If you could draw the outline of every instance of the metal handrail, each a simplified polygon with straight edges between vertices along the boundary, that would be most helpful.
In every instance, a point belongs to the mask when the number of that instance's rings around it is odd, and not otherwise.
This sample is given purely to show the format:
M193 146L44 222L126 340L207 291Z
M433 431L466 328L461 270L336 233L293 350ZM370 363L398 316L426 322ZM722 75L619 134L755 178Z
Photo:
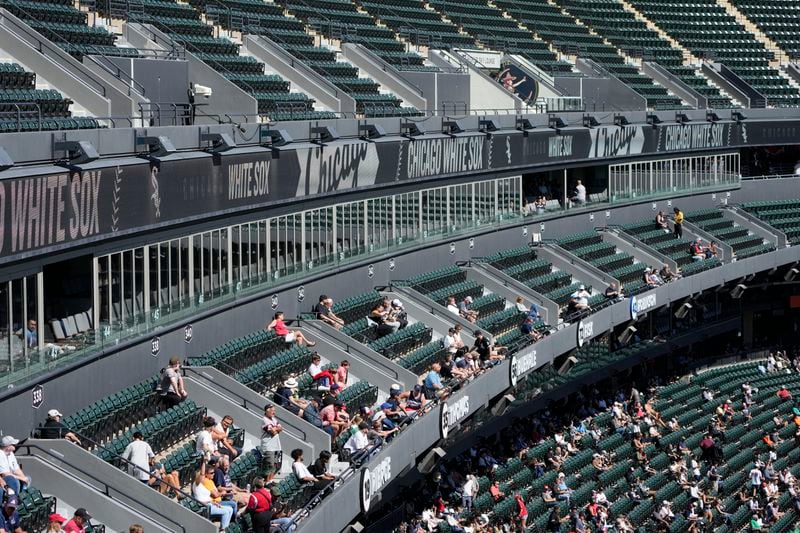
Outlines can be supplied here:
M145 91L144 86L128 74L122 70L97 48L90 44L81 44L92 54L84 54L81 56L96 64L113 76L124 83L129 97L132 89L139 95L145 97ZM72 44L61 36L51 30L46 38L51 41L55 40L60 44L69 46ZM36 20L36 17L27 11L15 5L14 9L23 14L27 19ZM66 47L61 49L66 53ZM98 60L97 57L102 58L103 61ZM39 33L37 29L35 32Z
M37 32L25 24L21 25L17 23L15 15L4 8L0 6L0 14L2 18L4 26L8 24L13 25L14 29L24 33L27 38L34 40L33 44L26 40L30 44L40 53L46 56L50 53L57 57L50 57L57 62L64 60L62 54L69 54L59 47L52 47L49 40L42 40ZM107 96L105 85L93 77L86 74L81 71L77 72L69 70L74 75L81 78L81 82L92 88L103 96Z
M92 472L83 469L73 463L69 463L69 467L76 470L86 479L91 479L101 484L104 488L104 495L112 499L119 500L111 497L109 489L113 487L106 482L100 479ZM38 450L48 455L55 455L53 452L37 444L29 442L29 439L23 439L17 446L17 448L25 448L27 454L34 458L38 456L30 451L32 450ZM138 504L169 522L177 525L181 531L187 532L185 527L179 522L151 507L144 501L137 501ZM183 497L195 502L200 506L202 510L199 514L209 520L207 506L199 502L190 494L185 493L178 486L177 490ZM115 457L119 459L127 465L133 466L136 470L144 470L121 457L111 452ZM92 443L101 448L106 449L88 437L73 431L79 438L84 439ZM56 455L59 461L63 461L63 457ZM98 457L97 460L103 460Z

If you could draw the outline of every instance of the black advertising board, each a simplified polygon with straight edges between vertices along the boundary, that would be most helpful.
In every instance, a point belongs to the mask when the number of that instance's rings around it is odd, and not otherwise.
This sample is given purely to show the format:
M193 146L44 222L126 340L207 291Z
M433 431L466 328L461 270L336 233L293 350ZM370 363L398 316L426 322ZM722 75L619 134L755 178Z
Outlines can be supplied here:
M398 138L369 142L358 140L336 141L323 146L309 144L289 145L280 150L244 149L214 156L201 152L154 161L130 159L123 165L93 168L89 170L31 171L31 175L0 180L0 265L44 251L53 251L73 245L248 210L259 209L306 198L407 182L485 174L492 171L513 173L533 170L536 166L617 159L632 156L678 154L764 144L794 144L800 131L800 121L734 122L612 126L532 129L525 135L518 131L501 131L491 134L424 135L414 139Z

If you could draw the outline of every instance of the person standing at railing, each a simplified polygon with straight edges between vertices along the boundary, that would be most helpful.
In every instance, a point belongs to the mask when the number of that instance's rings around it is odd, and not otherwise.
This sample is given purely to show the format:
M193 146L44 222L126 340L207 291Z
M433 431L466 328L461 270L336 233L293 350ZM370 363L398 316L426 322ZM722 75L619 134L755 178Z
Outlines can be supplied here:
M675 207L673 216L674 230L674 235L676 239L682 239L682 227L684 219L684 215L682 211L677 207Z
M121 457L128 462L128 473L145 484L150 480L150 464L155 455L151 447L145 440L141 432L138 431L133 434L133 441L128 444Z
M267 404L264 409L264 415L262 421L262 429L261 442L258 449L264 460L265 466L265 470L266 482L271 482L280 469L282 462L282 448L280 440L280 434L284 430L276 417L275 405Z

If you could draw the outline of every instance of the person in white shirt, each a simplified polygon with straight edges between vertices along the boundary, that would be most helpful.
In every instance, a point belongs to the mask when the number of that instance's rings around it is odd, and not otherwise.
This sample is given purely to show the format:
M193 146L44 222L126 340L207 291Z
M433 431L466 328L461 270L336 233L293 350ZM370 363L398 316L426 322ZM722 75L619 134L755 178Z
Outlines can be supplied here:
M573 203L580 204L585 204L587 197L587 193L586 189L581 180L577 180L575 188L575 193L571 200Z
M523 313L528 313L528 309L524 303L524 299L520 296L518 296L515 302L515 306L518 312Z
M304 484L317 484L320 480L312 474L303 462L303 453L301 449L295 449L290 453L293 460L292 471L297 478Z
M142 433L137 431L133 435L134 440L128 444L122 455L123 459L128 460L128 474L146 483L150 478L150 464L155 455L150 445L144 439Z
M1 479L0 488L9 489L13 490L15 494L20 494L21 490L28 486L31 481L29 477L25 475L18 462L14 454L15 446L20 442L11 435L5 435L0 442L0 481Z
M457 342L455 336L455 328L449 328L448 333L443 339L443 346L449 353L454 354L458 351Z
M763 475L760 469L756 466L751 469L748 475L751 483L752 488L752 492L754 496L758 494L758 491L762 483Z
M279 436L283 429L276 417L275 406L267 403L264 410L264 415L262 421L262 433L260 446L258 448L264 460L266 470L265 479L268 482L272 480L280 469L282 461L282 449Z
M468 473L467 479L462 488L462 507L466 513L472 512L473 503L473 499L477 494L479 485L474 475Z
M213 417L205 417L203 421L203 429L198 434L196 438L196 450L199 454L203 454L207 460L212 456L217 456L219 455L216 442L215 442L211 431L216 424L216 422Z
M350 451L351 455L351 461L359 462L368 451L369 441L367 434L369 431L369 424L363 421L359 423L358 428L345 443L344 448Z
M460 315L460 311L454 297L448 297L446 306L448 311L449 311L454 314L459 315Z
M582 283L577 290L571 296L570 302L574 309L578 311L581 311L589 308L589 300L590 294Z
M671 505L669 501L664 500L661 506L655 514L655 518L660 522L668 526L671 522L674 517L674 514L671 509Z

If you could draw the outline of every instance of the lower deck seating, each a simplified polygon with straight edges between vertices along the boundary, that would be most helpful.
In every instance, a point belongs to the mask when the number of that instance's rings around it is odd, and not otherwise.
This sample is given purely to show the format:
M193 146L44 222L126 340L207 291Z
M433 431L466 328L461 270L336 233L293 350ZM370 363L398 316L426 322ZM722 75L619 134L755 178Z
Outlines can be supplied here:
M692 223L717 238L722 242L731 246L737 258L741 259L763 253L774 251L776 246L772 243L766 243L761 236L752 234L748 229L740 226L730 219L722 209L706 209L686 213L685 217L687 221Z
M750 202L742 204L742 208L770 225L786 234L788 241L792 244L800 243L800 214L798 214L797 207L800 203L800 198L782 200Z

